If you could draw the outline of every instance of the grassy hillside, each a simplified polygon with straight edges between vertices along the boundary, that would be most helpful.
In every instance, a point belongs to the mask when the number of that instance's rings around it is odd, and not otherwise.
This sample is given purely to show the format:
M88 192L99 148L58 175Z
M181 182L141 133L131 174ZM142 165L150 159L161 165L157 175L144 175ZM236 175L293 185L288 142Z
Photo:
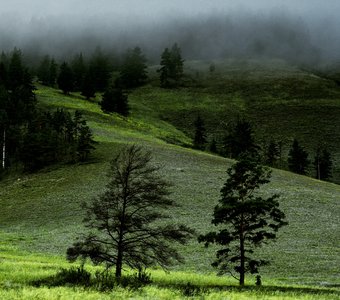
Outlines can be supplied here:
M242 116L251 121L254 127L258 143L263 147L272 139L283 144L283 159L281 163L283 167L287 168L287 154L295 137L307 149L312 161L318 144L328 146L332 154L334 161L333 181L340 183L340 151L338 146L340 139L340 86L335 81L321 77L279 60L243 60L227 60L223 62L206 61L188 62L186 66L186 74L191 75L186 84L187 88L169 91L152 86L137 90L133 95L135 101L142 102L147 109L157 113L160 118L169 122L193 138L194 122L198 114L202 116L206 124L208 136L210 140L214 137L220 139L225 133L229 124L238 116ZM216 67L214 72L208 71L212 63ZM311 170L313 177L315 172Z
M31 299L36 296L45 299L98 299L98 293L65 288L47 289L37 289L28 284L32 280L55 273L58 268L68 266L63 259L66 249L83 229L81 222L83 214L79 204L99 193L105 186L108 162L124 143L140 143L153 151L155 163L163 166L162 173L164 177L174 183L173 196L181 206L170 212L177 222L189 224L201 234L210 230L212 209L216 205L221 187L226 179L226 169L234 162L223 158L181 147L178 145L191 145L190 130L185 124L190 124L194 117L188 112L197 110L212 118L209 122L212 129L213 121L212 115L245 110L249 112L249 105L243 95L232 97L221 92L214 94L209 87L203 86L168 91L149 86L134 91L130 98L132 110L132 117L126 118L101 113L96 101L88 102L78 95L64 96L57 90L38 86L37 92L39 105L51 108L58 107L82 110L99 143L96 151L88 164L64 165L48 168L36 174L8 178L0 183L0 196L2 207L0 214L0 288L0 299ZM339 285L340 229L340 186L289 173L275 169L272 182L262 190L264 194L281 193L281 204L290 224L280 232L278 241L261 249L261 254L272 261L272 265L263 269L261 273L265 287L261 290L252 289L240 290L232 287L236 282L228 277L218 278L212 275L216 271L209 266L215 251L214 247L206 249L194 240L187 246L180 249L186 260L186 264L174 266L170 275L160 271L153 271L154 285L138 292L116 290L115 298L183 298L181 288L189 281L206 291L207 299L219 299L225 297L232 299L340 299ZM193 70L209 67L198 63L192 65ZM248 276L248 284L254 284L254 277ZM280 73L277 80L284 80L285 75ZM106 294L100 294L101 299L111 298ZM210 80L216 82L205 74L206 84ZM268 128L263 124L258 122L257 127ZM265 72L261 68L258 72L264 76ZM299 72L288 68L287 72ZM177 143L172 145L166 142Z

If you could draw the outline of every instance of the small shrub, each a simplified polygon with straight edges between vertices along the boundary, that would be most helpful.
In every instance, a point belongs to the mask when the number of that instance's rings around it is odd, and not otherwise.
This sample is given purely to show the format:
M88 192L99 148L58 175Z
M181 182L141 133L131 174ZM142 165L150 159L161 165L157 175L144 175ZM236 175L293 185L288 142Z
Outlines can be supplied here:
M117 280L113 274L108 271L104 271L104 272L97 271L95 274L93 281L94 288L100 291L108 291L113 290L113 289L117 284Z
M46 286L50 287L59 286L72 285L85 286L89 286L91 282L91 274L83 268L82 267L74 268L75 267L68 269L62 269L55 275L39 280L34 281L32 284L35 286Z
M183 296L188 297L190 297L199 296L202 292L201 288L197 286L193 285L192 284L188 282L182 289L182 292Z
M261 286L262 284L261 275L257 275L256 278L256 283L255 281L256 286Z

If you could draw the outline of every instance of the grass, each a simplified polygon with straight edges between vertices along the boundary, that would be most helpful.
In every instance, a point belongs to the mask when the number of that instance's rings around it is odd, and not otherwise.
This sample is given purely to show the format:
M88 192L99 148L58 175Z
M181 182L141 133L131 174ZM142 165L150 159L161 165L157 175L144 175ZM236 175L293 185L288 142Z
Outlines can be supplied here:
M336 108L333 117L326 118L328 107L337 107L337 91L327 82L321 88L328 93L326 99L300 99L299 103L315 110L301 119L303 109L297 111L298 103L283 98L271 100L267 94L253 103L257 105L263 104L261 110L251 111L249 102L237 87L227 86L236 90L224 94L224 90L213 90L208 82L214 82L215 86L221 85L235 75L243 86L247 80L259 81L258 76L268 77L285 82L295 76L308 82L308 76L303 72L276 61L276 68L268 63L261 67L253 61L243 66L244 74L240 76L240 65L228 60L225 66L218 66L213 75L202 72L209 67L210 62L193 62L190 66L193 75L199 69L198 80L189 88L167 91L150 85L136 90L130 96L132 115L128 118L104 114L100 111L97 100L90 102L77 95L64 96L59 91L38 85L37 93L40 106L53 109L62 107L71 111L77 109L83 112L99 143L97 149L89 162L85 164L53 166L34 174L13 175L0 182L0 196L2 207L0 215L0 299L182 299L185 294L193 294L196 298L214 299L339 299L339 276L340 186L289 173L281 170L274 170L272 181L262 192L268 194L281 193L281 205L290 224L280 232L277 242L259 249L259 255L272 260L272 265L261 270L263 285L260 289L254 286L255 276L248 276L247 288L241 289L236 286L237 282L228 276L216 277L210 265L214 257L216 247L205 248L193 239L187 246L178 248L186 260L185 264L172 266L170 274L151 269L153 284L136 291L120 288L109 293L70 287L36 288L29 284L32 280L55 274L59 269L69 267L64 258L66 249L83 230L82 224L83 212L80 207L81 201L87 201L104 189L109 161L124 143L140 143L153 152L155 163L162 166L162 175L174 184L172 197L182 206L169 212L176 222L188 224L202 234L213 228L210 223L212 211L217 202L221 188L226 179L226 171L234 161L183 147L190 145L192 129L188 128L197 112L204 114L210 129L224 113L226 117L239 111L252 112L260 121L256 126L269 135L268 125L290 108L292 125L297 126L297 134L303 129L307 132L318 104L324 101L325 107L319 106L325 119L323 123L334 121L333 132L337 135ZM286 123L282 121L276 126L288 134L294 131L287 119ZM316 86L320 79L312 78L309 85ZM326 128L324 138L331 134L331 130ZM285 87L287 93L293 93L293 88ZM260 87L252 87L253 92Z

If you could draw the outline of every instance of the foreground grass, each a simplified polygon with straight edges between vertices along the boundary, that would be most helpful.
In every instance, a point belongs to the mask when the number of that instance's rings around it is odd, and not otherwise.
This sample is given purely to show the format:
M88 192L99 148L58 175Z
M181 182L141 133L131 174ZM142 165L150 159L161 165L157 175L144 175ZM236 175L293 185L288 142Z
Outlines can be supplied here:
M77 286L64 286L50 287L46 286L34 287L34 281L43 279L56 274L60 268L70 268L63 258L56 256L50 256L25 253L16 249L1 246L0 283L0 299L131 299L182 299L186 298L209 299L230 299L234 300L249 299L301 299L305 300L328 299L340 299L340 290L334 287L317 287L290 285L284 285L274 281L269 281L261 287L257 287L248 282L249 285L243 288L238 287L235 282L230 279L209 274L201 274L178 271L167 273L161 270L150 270L152 283L146 286L138 288L116 286L113 290L101 292L93 288ZM86 268L93 273L99 268L87 266Z

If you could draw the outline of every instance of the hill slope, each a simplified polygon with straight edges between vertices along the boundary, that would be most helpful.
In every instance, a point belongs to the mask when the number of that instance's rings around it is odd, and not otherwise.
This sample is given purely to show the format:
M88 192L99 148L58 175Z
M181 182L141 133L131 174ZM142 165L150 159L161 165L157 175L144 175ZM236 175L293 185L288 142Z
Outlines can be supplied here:
M95 102L87 102L77 95L66 97L56 90L40 87L37 92L39 105L51 108L62 107L72 110L77 109L82 110L95 134L95 138L100 142L91 162L85 164L60 166L49 168L33 175L26 175L19 178L10 178L0 183L0 195L2 206L0 217L1 240L7 245L11 245L32 253L39 253L64 255L66 249L82 229L82 212L80 203L89 199L100 192L105 186L108 162L124 143L140 143L152 150L156 163L163 166L162 172L165 178L174 183L173 196L182 207L171 212L177 221L189 224L200 233L210 230L212 209L216 205L221 187L226 179L226 170L233 162L227 159L169 144L165 140L184 145L190 144L190 137L175 127L182 128L179 116L169 122L165 122L164 112L174 117L180 108L193 109L191 90L166 91L148 86L137 90L131 95L132 116L127 119L114 115L103 114ZM290 224L279 235L278 242L261 249L263 255L272 260L272 266L262 269L265 277L291 283L332 284L338 283L338 269L340 253L339 240L340 190L339 186L296 175L284 171L274 170L272 184L263 189L263 193L267 194L277 193L281 194L281 204ZM174 269L201 272L215 272L210 266L211 261L214 256L214 247L206 249L193 240L189 246L181 249L186 259L186 264L173 267ZM210 104L214 94L197 92L195 107L209 107L208 113L215 113L218 109ZM235 106L242 106L244 102L241 98L239 104L234 98ZM191 99L183 103L185 95Z

